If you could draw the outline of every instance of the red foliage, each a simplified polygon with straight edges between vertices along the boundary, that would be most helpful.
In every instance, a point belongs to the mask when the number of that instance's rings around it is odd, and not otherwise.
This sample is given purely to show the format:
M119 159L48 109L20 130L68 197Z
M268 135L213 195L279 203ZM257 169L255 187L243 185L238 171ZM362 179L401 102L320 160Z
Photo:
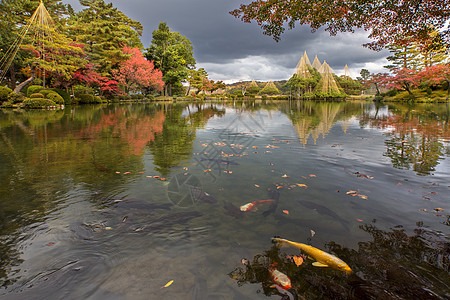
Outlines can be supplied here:
M441 83L444 81L450 81L450 65L435 65L430 67L422 69L416 76L418 81L432 85Z
M430 27L442 28L448 19L448 8L450 4L450 0L441 0L437 1L423 0L386 1L370 0L347 0L343 1L329 0L255 0L248 4L243 4L237 9L230 13L245 22L256 21L262 28L265 34L272 35L277 41L286 28L292 28L296 25L309 24L314 31L323 27L333 35L339 32L351 31L359 27L371 32L369 37L376 41L365 45L376 50L382 50L384 46L408 36L416 36L420 32ZM448 35L450 30L446 29L442 34Z
M152 88L158 91L162 91L164 84L162 80L162 73L159 69L155 69L152 61L149 61L144 58L141 52L138 48L123 47L123 53L130 56L129 60L124 61L119 64L119 69L113 71L113 77L120 84L125 87L126 92L143 88Z

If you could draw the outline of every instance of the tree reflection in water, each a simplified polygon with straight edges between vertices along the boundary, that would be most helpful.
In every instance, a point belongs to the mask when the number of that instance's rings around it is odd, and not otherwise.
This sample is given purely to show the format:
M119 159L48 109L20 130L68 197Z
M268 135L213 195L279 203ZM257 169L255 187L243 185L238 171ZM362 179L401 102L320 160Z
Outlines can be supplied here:
M391 104L389 108L391 113L387 115L379 114L380 107L376 105L376 111L374 115L369 112L365 112L360 119L361 126L367 124L380 129L387 130L386 151L383 156L390 157L393 167L400 169L412 169L419 175L430 175L442 159L449 154L446 150L446 146L450 140L450 133L448 125L449 115L448 106L444 110L442 105L440 110L433 110L425 105L418 105L412 106L404 104Z
M448 299L450 288L449 282L450 244L443 234L418 227L414 230L414 234L410 235L401 227L386 231L381 230L374 226L365 224L359 227L372 236L372 240L358 243L358 250L346 248L334 242L326 244L326 251L335 254L348 263L353 270L352 274L348 276L341 272L328 268L316 268L311 265L311 260L307 259L303 264L297 267L289 255L299 255L299 251L292 248L280 249L274 246L260 254L256 255L249 263L233 270L229 275L241 286L246 283L262 283L262 293L268 296L278 294L277 290L270 287L272 283L269 273L269 266L276 261L279 270L289 276L300 298L309 299Z

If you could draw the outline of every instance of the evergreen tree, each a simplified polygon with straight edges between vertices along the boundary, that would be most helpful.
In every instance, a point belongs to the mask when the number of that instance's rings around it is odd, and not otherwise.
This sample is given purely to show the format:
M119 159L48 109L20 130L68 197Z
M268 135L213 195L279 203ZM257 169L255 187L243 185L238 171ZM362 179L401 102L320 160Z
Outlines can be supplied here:
M154 61L155 67L161 70L163 74L163 80L165 83L165 95L172 96L172 87L181 84L189 75L189 70L194 68L196 63L193 54L193 48L189 39L177 32L172 31L165 22L160 22L158 29L154 30L152 34L153 38L150 46L145 54L146 58Z
M412 69L417 68L417 61L416 59L419 53L413 46L413 41L409 38L402 40L395 44L391 44L386 47L389 51L391 55L387 57L387 60L391 62L391 64L384 67L390 70L403 69Z
M86 44L85 51L90 62L97 66L99 71L105 76L110 76L113 69L117 69L120 62L130 58L121 51L125 47L133 48L137 47L143 49L139 37L142 33L143 27L139 22L131 19L116 8L114 8L112 3L107 4L102 0L80 0L80 4L87 7L76 14L69 21L70 28L69 29L71 35L77 42Z

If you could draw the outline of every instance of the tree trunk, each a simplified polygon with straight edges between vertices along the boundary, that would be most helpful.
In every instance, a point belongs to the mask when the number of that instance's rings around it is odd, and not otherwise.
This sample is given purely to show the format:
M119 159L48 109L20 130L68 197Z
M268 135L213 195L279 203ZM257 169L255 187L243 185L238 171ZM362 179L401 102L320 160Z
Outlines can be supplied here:
M23 88L32 82L35 78L35 71L36 67L34 66L32 66L31 69L31 77L26 80L17 86L14 90L15 93L19 93Z
M10 87L13 91L16 87L16 83L15 70L14 63L11 64L10 73Z

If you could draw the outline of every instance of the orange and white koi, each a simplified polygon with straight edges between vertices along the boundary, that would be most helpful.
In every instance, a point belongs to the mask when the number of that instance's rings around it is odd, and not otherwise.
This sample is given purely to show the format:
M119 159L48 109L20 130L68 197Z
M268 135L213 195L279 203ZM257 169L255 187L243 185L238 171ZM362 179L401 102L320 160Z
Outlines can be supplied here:
M240 210L244 212L251 211L256 211L258 206L262 204L268 204L273 202L276 200L270 199L266 200L262 200L249 203L248 203L244 205L240 206Z
M276 264L278 263L273 263L269 269L270 276L272 280L276 285L281 287L286 290L287 290L293 287L292 286L290 278L285 274L279 271L276 267Z

